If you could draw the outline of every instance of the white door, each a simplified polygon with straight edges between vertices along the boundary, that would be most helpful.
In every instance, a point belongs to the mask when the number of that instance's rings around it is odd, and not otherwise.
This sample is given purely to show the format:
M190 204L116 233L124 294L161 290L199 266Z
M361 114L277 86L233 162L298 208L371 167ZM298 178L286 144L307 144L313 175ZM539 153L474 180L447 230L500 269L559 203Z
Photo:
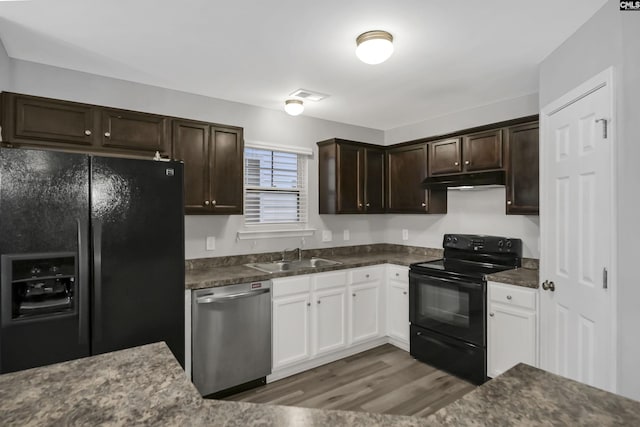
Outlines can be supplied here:
M532 366L536 366L536 312L516 307L510 307L490 302L487 336L487 375L492 379L519 363L526 363Z
M540 278L546 290L541 290L541 361L543 369L601 388L610 390L614 389L615 355L611 283L605 283L605 275L611 270L613 186L611 159L613 141L610 123L612 115L610 74L597 77L605 82L591 81L543 111L544 130L541 153L541 229L542 245Z
M317 355L323 354L341 349L347 346L346 327L346 301L347 289L346 286L340 288L318 291L313 294L312 305L314 308L314 313L312 321L314 334L314 354Z
M273 340L273 368L274 370L286 365L308 359L310 356L310 339L309 335L310 301L308 293L296 295L274 298L272 307L273 329L272 328Z
M387 288L387 317L388 335L405 343L409 343L409 312L408 289L409 284L393 280L389 280Z
M350 343L354 344L374 338L378 337L380 333L380 319L379 315L380 291L380 282L376 282L351 286L350 307L350 315L351 321L350 334Z

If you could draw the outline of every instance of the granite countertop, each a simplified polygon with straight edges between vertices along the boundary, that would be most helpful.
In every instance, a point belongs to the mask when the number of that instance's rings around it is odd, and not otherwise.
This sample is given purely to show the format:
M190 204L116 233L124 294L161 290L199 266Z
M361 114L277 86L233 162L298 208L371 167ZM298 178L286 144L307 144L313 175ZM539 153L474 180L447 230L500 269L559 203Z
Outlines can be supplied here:
M509 270L487 275L487 280L497 282L536 289L539 288L539 270L527 268L519 268L515 269Z
M190 289L197 289L268 280L276 278L360 267L388 263L405 266L416 262L431 261L441 258L441 256L410 253L402 253L395 251L382 252L376 252L345 255L341 254L332 256L323 255L324 258L341 262L341 264L316 268L308 268L291 271L272 273L267 273L242 265L236 265L214 266L206 268L197 268L185 271L185 288Z
M357 412L325 410L202 399L164 343L163 342L0 376L0 424L4 426L112 425L189 426L366 426L410 427L417 426L463 426L592 425L597 426L640 425L640 403L521 364L513 368L427 418L410 417Z
M576 382L524 364L520 364L454 402L427 418L430 425L447 426L549 426L553 425L574 426L640 426L640 403L581 383Z

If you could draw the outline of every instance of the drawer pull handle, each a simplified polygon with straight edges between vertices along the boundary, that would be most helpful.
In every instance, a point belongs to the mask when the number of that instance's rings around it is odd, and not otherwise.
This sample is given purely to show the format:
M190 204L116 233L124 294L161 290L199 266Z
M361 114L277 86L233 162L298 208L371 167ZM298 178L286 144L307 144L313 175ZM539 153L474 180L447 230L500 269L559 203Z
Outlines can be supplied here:
M490 317L494 317L494 313L490 313Z
M89 136L93 133L92 132L91 130L85 130L85 135Z
M506 299L507 297L507 300L511 300L512 298L512 296L511 295L507 295Z

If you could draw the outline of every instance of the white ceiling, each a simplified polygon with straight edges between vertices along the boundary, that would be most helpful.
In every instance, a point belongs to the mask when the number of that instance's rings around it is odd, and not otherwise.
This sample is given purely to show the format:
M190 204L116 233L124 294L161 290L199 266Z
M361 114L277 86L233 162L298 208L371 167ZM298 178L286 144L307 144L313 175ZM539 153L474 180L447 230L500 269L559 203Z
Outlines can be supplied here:
M37 0L0 3L0 36L10 57L280 110L287 95L300 87L331 95L319 103L305 102L305 115L384 130L461 110L537 92L539 63L600 8L607 0L396 0L173 0ZM395 53L387 62L374 66L361 63L354 54L356 35L375 28L391 32L395 39Z

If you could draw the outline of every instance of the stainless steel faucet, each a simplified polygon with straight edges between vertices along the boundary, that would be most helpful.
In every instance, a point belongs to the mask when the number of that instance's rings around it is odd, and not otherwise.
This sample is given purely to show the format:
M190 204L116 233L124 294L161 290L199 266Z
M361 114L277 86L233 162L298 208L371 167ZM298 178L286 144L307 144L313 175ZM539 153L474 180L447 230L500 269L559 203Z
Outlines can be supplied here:
M297 248L289 249L286 248L282 251L282 255L281 262L286 262L286 252L291 251L297 251L298 253L298 258L299 262L302 258L301 253L301 248ZM290 260L288 261L292 261L294 260Z

